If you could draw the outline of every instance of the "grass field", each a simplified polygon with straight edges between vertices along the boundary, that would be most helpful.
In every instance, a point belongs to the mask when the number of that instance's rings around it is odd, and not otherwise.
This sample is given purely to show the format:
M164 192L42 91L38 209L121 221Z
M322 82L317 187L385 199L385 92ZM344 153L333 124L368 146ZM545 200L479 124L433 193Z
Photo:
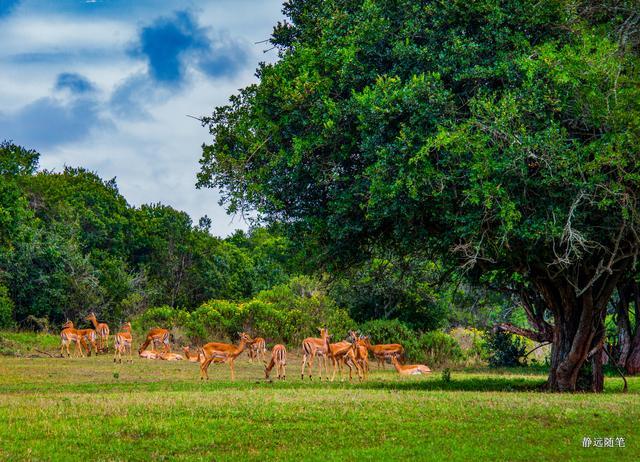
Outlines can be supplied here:
M640 379L630 379L630 393L620 394L621 380L609 377L605 394L549 394L536 391L545 376L528 370L452 372L452 382L444 383L438 371L428 377L399 378L392 369L373 373L369 381L363 384L302 382L299 377L299 358L290 358L287 382L264 382L262 368L243 357L237 361L237 380L231 383L227 365L211 365L209 382L200 383L197 363L151 361L134 358L134 364L115 365L108 356L79 359L56 359L0 357L0 460L85 460L108 461L131 460L191 460L195 461L280 460L356 461L361 460L508 460L513 461L640 460ZM584 437L625 437L626 448L582 448Z

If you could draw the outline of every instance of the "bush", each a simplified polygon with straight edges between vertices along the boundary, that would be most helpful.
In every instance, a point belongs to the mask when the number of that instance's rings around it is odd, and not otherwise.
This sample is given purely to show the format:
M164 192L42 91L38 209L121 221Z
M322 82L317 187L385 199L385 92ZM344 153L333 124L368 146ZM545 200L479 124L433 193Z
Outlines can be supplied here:
M15 327L14 314L14 306L13 302L9 296L8 289L4 286L0 284L0 329L10 329Z
M360 330L364 335L368 335L372 344L379 344L398 343L403 345L407 359L416 360L422 360L423 354L420 348L417 334L406 324L396 319L390 320L379 319L365 322L360 326Z
M465 355L456 339L446 333L439 331L432 331L424 334L420 336L419 343L421 351L424 352L424 357L428 365L439 365L456 363L464 360Z
M188 317L188 313L183 310L177 309L166 305L164 306L150 308L147 310L140 316L132 321L132 324L135 330L142 334L146 334L149 329L158 327L168 329L172 329L183 324Z
M468 328L458 327L451 330L449 333L458 343L464 354L467 365L487 361L488 358L485 346L485 340L483 336L483 332L474 328Z
M486 343L485 348L487 352L489 365L491 367L513 367L522 365L520 358L525 354L526 348L526 343L522 338L503 331L490 331L485 334Z

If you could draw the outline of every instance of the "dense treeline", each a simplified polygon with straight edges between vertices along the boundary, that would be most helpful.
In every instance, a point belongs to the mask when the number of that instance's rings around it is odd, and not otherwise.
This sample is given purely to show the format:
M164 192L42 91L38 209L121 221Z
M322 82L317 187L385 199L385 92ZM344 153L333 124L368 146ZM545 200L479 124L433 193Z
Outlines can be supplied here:
M40 317L54 323L76 318L93 310L112 323L143 312L147 307L160 305L193 308L210 299L242 300L288 279L291 247L288 241L274 232L259 228L249 233L239 231L228 239L216 238L209 233L210 220L205 217L196 227L187 214L160 204L131 207L119 192L115 180L106 181L86 169L68 167L59 173L38 170L38 154L5 141L0 147L0 317L3 327L16 324L26 326Z

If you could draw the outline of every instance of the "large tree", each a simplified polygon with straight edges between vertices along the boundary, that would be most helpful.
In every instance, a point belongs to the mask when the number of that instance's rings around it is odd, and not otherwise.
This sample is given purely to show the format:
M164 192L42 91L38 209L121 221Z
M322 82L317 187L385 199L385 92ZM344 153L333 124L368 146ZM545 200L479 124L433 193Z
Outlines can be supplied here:
M548 314L540 336L554 342L548 387L553 390L574 390L585 361L603 342L605 309L613 290L634 263L640 246L638 218L640 115L637 3L633 0L589 2L554 0L417 1L413 0L289 0L283 10L288 20L277 25L270 41L279 51L279 61L258 68L259 83L247 87L204 120L215 140L203 148L199 186L220 188L230 213L253 209L266 221L284 222L319 244L327 260L349 263L367 257L370 250L382 245L403 254L426 250L479 276L488 275L540 297ZM590 387L601 390L603 380L596 373Z

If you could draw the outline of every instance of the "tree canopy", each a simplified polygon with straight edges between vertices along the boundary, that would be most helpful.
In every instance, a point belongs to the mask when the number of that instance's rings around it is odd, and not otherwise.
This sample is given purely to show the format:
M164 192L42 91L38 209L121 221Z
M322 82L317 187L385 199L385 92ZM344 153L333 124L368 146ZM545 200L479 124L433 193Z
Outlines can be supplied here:
M291 0L283 6L287 21L276 26L270 42L279 50L279 61L258 68L259 83L245 88L205 119L214 141L204 147L198 186L219 188L230 212L253 209L267 222L283 222L322 247L325 260L347 264L368 258L380 245L404 255L423 250L470 271L466 273L532 291L543 299L541 318L547 310L554 322L541 325L543 337L555 343L549 387L559 390L574 390L585 361L603 344L605 308L617 284L635 264L640 245L638 216L640 116L638 25L635 2L523 1L469 1Z

